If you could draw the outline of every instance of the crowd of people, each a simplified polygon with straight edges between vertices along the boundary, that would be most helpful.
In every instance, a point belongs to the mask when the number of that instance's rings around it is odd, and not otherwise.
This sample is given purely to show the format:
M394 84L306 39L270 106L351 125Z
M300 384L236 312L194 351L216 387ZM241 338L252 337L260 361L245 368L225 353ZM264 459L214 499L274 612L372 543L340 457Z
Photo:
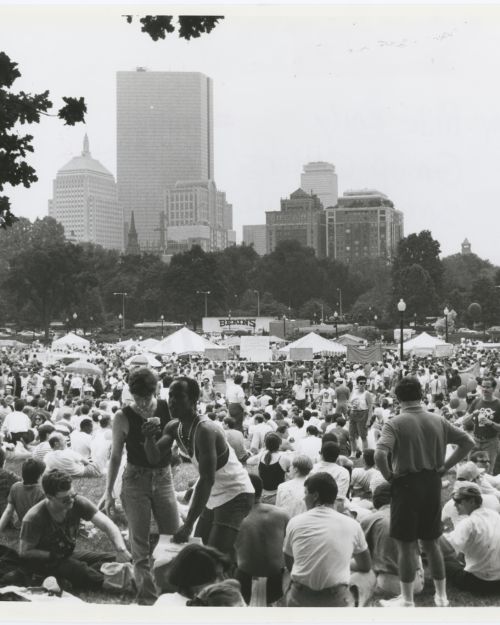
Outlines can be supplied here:
M54 576L59 586L77 591L106 589L105 562L132 563L139 605L366 606L375 593L383 607L412 607L426 580L434 585L434 605L449 606L447 590L452 587L478 595L500 595L500 477L496 468L500 434L499 353L463 343L451 357L412 356L401 362L389 350L378 363L349 363L344 356L326 356L307 362L250 363L237 359L219 364L200 357L168 356L158 371L145 367L125 367L126 354L110 346L93 345L87 357L101 368L102 375L69 373L40 349L0 351L0 538L9 526L20 533L17 550L0 545L0 585L25 585ZM183 546L169 566L154 570L151 554L151 523L154 518L158 533ZM108 536L115 551L99 552L81 549L78 538L82 522L94 525ZM77 492L75 478L99 478L103 496L94 502ZM186 491L176 492L174 475L190 463L198 476ZM126 537L113 520L118 507L126 517ZM7 458L17 459L21 476L4 467Z

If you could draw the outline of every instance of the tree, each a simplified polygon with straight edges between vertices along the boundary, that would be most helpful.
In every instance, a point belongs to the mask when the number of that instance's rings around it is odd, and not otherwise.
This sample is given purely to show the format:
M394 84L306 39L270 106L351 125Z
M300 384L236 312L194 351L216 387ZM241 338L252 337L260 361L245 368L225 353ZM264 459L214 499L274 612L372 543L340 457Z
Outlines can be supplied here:
M49 90L39 94L28 94L23 91L16 93L12 91L13 84L21 75L17 63L13 62L4 52L0 52L0 192L4 191L5 185L16 186L22 185L29 188L32 184L38 180L35 170L26 160L27 154L34 151L32 143L33 136L29 134L23 134L18 131L18 125L39 124L42 115L49 115L48 111L52 108L53 104L49 98ZM82 98L75 98L63 97L65 104L56 115L68 125L84 121L86 106ZM9 197L0 194L0 228L5 229L13 225L17 218L12 212Z
M427 271L419 264L414 264L410 266L401 268L394 277L393 292L393 300L394 304L392 308L394 316L397 316L397 303L401 298L405 301L407 308L407 314L412 315L416 313L418 318L435 314L437 307L438 299L435 287L431 277Z
M446 300L447 295L457 289L463 291L470 292L473 282L481 275L491 278L495 277L496 268L487 260L482 259L475 254L455 254L442 259L443 271L443 276L444 294Z
M500 321L500 289L495 288L494 279L484 276L480 276L472 285L470 297L471 301L479 304L482 310L481 321L487 325L499 325Z
M329 318L333 313L333 311L330 307L323 299L313 298L303 304L297 316L302 319L309 319L318 322Z
M209 33L215 28L219 21L225 18L222 16L206 16L182 15L178 16L177 27L178 36L187 40L200 37L201 33ZM167 34L175 33L176 28L173 22L175 16L169 15L148 15L138 19L142 26L141 31L147 33L155 41L165 38ZM124 16L129 24L133 22L134 15L126 15Z
M432 233L428 230L424 230L417 234L413 233L399 242L396 257L395 257L392 270L393 280L395 280L398 273L415 265L419 265L428 275L437 294L441 293L443 273L443 267L439 258L440 250L440 245L438 241L432 238Z

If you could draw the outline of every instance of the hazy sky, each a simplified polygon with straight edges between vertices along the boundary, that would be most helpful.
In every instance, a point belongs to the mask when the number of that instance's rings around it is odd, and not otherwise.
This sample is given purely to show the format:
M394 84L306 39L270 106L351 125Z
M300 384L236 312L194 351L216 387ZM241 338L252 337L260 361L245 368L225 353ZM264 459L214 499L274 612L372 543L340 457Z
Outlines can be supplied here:
M500 247L496 239L500 190L500 7L419 6L311 7L204 7L203 14L225 13L226 19L210 34L188 43L173 36L157 43L119 16L124 13L165 13L165 6L17 6L0 3L0 48L19 64L22 75L14 87L35 93L49 89L57 111L62 96L84 96L88 107L87 124L66 128L57 119L45 118L38 128L33 128L35 152L29 159L38 171L39 182L28 189L9 190L15 213L32 218L46 215L55 172L81 150L84 133L89 133L91 154L116 174L116 147L115 73L119 70L133 70L140 65L156 71L201 71L214 80L215 181L234 207L234 222L240 238L242 224L265 223L265 210L279 210L279 200L298 188L303 164L319 159L336 165L340 194L349 189L374 188L386 193L405 214L405 234L428 228L440 242L444 256L456 252L467 235L475 253L500 265Z

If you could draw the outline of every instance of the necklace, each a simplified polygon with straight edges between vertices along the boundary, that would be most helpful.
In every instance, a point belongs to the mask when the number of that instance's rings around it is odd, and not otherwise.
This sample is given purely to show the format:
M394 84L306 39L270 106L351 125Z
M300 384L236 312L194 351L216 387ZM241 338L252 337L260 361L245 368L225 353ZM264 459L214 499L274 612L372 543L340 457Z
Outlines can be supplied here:
M200 422L196 416L192 423L188 433L187 438L184 437L182 420L179 422L179 426L178 430L179 436L179 441L187 454L192 457L192 448L191 450L193 440L192 437L194 438L193 428L198 426Z

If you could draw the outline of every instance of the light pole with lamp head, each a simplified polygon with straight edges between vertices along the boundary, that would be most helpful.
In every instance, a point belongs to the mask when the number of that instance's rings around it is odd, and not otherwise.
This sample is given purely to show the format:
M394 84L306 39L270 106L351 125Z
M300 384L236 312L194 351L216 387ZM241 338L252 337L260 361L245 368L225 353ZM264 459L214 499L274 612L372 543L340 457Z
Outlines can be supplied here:
M75 333L76 333L76 321L78 316L76 312L74 312L72 316L73 320L73 325Z
M339 315L341 319L343 315L342 312L342 289L340 288L335 289L337 290L339 297Z
M404 318L404 313L406 309L406 304L402 298L401 298L397 305L398 310L400 313L400 352L401 374L401 378L403 373L402 364L404 359L403 342Z
M338 315L337 311L335 311L333 316L334 320L335 329L335 333L336 341L338 338L338 319L339 315Z
M122 296L122 312L120 316L119 317L122 321L122 329L125 330L125 297L129 295L128 294L127 292L114 292L113 295L116 296Z
M164 316L163 313L160 317L161 323L161 337L163 340L164 330Z
M212 291L205 291L197 290L196 293L204 295L205 311L205 317L208 317L208 301L207 299L211 292Z
M121 334L122 334L120 330L122 329L123 317L121 313L118 315L119 323L120 321L118 329L119 331L119 339L121 342Z
M287 318L285 314L283 314L283 339L286 340L286 324Z
M446 306L443 312L445 317L445 338L447 344L448 342L448 315L450 311L449 310L447 306Z

